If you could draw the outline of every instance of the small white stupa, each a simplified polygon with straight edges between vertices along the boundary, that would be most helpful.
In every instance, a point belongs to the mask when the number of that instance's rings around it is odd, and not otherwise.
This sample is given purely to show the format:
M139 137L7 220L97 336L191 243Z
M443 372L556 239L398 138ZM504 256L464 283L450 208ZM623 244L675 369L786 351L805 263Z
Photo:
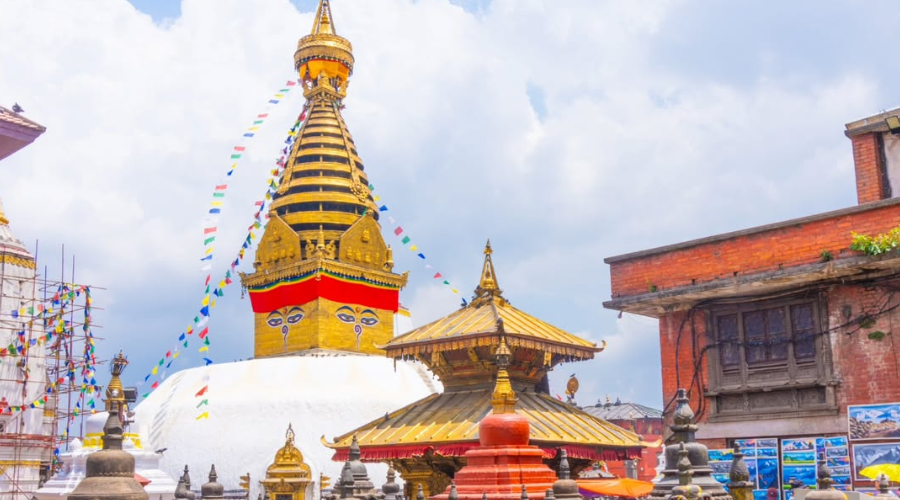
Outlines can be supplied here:
M103 428L110 415L107 410L92 415L86 420L84 440L76 438L70 443L67 451L61 453L59 459L64 467L60 471L35 492L34 496L39 500L57 500L67 497L86 476L86 463L89 455L102 449ZM146 435L140 432L141 426L138 418L128 421L128 430L124 433L123 449L135 457L135 473L140 481L149 483L144 485L144 489L152 500L173 500L177 483L167 474L160 469L160 461L163 455L154 448L146 446ZM127 362L121 351L111 364L112 378L106 392L106 406L108 411L113 401L121 403L126 412L119 415L127 418L127 410L120 375Z

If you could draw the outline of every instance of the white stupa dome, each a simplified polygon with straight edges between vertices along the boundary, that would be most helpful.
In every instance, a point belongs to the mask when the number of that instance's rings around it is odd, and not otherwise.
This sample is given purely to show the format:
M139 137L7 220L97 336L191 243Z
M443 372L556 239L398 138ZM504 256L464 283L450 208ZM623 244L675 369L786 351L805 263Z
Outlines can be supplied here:
M238 489L240 475L251 474L250 498L256 498L260 490L259 481L285 441L285 433L289 423L293 425L295 444L312 470L312 479L317 483L321 472L337 484L343 463L332 462L333 451L321 443L322 435L329 439L442 389L423 365L399 362L384 357L323 350L312 350L291 356L248 360L187 369L170 376L146 399L135 408L136 418L148 426L140 432L151 441L144 446L153 449L167 448L160 466L170 475L178 477L186 464L190 467L192 483L203 484L211 464L215 464L219 482L230 490ZM378 486L385 481L387 467L381 464L367 464L370 479ZM209 387L203 396L195 396L205 386ZM208 412L208 419L196 419L204 412ZM209 404L197 407L206 398Z

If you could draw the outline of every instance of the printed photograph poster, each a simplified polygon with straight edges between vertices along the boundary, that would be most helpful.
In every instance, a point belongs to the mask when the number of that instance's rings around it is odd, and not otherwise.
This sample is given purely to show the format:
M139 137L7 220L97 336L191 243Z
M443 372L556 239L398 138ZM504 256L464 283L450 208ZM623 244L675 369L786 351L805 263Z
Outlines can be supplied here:
M854 405L848 407L848 422L850 439L854 441L871 440L896 439L900 438L900 403L887 403L871 405Z
M835 489L845 491L849 491L852 486L852 476L850 466L850 456L848 439L844 436L836 436L838 437L816 438L816 465L820 461L824 461L832 476Z
M727 492L727 485L730 481L729 475L733 458L733 449L717 449L709 450L709 465L713 472L712 477L724 486Z
M900 463L900 442L895 443L863 444L854 444L852 448L855 476L857 480L871 481L871 479L865 477L860 474L865 468L876 465L887 464L896 464Z

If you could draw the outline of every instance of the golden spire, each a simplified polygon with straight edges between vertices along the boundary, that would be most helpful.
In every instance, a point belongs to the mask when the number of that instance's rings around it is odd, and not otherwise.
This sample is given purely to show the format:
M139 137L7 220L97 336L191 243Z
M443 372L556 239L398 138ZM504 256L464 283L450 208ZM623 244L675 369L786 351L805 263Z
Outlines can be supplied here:
M316 13L313 27L310 35L323 34L336 34L336 32L331 21L332 16L329 1L327 0L320 0Z
M114 402L123 416L128 409L126 403L123 386L120 377L128 362L121 350L116 357L111 361L110 368L112 376L106 390L106 402L105 400L106 411L110 412Z
M479 285L474 292L476 296L490 295L495 296L499 296L503 293L499 287L491 257L492 253L492 249L490 244L490 240L488 240L485 247L484 252L485 257Z
M505 338L501 337L500 343L495 353L495 357L498 368L497 378L491 401L493 408L493 413L497 414L504 413L514 413L518 400L512 387L508 373L506 369L508 367L511 353L505 341Z
M7 225L8 227L9 222L4 213L2 207L2 202L0 202L0 225Z

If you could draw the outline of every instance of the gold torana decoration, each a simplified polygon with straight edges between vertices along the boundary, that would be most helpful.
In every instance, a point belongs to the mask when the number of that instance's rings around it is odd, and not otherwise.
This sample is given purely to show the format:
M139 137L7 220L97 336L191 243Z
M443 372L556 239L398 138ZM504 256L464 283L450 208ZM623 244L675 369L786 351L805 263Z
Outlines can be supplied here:
M291 500L305 500L308 489L312 482L310 466L304 462L302 454L296 447L294 441L295 435L290 423L285 436L285 445L276 452L274 462L267 468L266 478L260 481L269 499L281 499L289 494Z
M407 284L407 274L394 274L392 250L382 238L378 209L369 187L370 180L342 115L343 104L354 62L351 42L337 34L329 0L320 0L310 34L301 38L294 56L295 67L302 83L307 118L302 124L287 161L280 186L273 199L269 214L270 220L258 246L252 274L241 274L242 285L249 290L252 302L256 293L308 279L321 280L328 276L353 285L373 288L376 294L382 289L399 290ZM394 335L394 309L367 307L331 296L327 299L317 292L302 294L287 293L295 303L273 310L255 305L255 357L279 356L314 349L340 350L373 354L384 353L377 346L387 343Z

